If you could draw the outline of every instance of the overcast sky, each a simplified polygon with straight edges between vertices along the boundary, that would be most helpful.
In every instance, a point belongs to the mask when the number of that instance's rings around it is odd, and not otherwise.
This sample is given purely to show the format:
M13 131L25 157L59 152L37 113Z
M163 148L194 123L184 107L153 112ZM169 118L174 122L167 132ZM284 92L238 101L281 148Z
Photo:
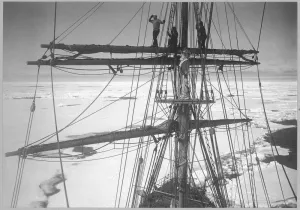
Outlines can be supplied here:
M3 9L4 16L3 23L3 36L4 72L3 70L4 81L35 81L37 66L27 66L25 61L33 61L39 59L46 49L40 48L40 44L48 44L53 38L54 8L54 2L5 2ZM263 71L270 71L282 74L292 74L296 75L297 61L297 3L280 3L268 2L266 8L258 56L261 63L260 68ZM94 14L62 41L62 43L69 44L108 44L122 29L141 6L143 2L127 3L115 3L105 2ZM143 13L142 26L140 32L139 46L143 44L145 38L145 45L151 45L152 37L152 25L147 25L148 13L160 15L163 2L152 3L149 11L149 3L146 3L143 8L121 34L117 38L112 44L117 45L137 45L141 15ZM257 46L260 26L263 9L263 2L235 2L234 5L235 12L255 49ZM98 3L96 2L84 3L79 2L67 3L59 3L57 5L57 16L56 35L60 34L90 9ZM230 48L226 16L224 4L220 2L215 4L213 16L213 20L216 27L221 29L223 42L227 48ZM232 47L236 48L235 32L233 14L227 5L230 37L232 42ZM238 25L238 35L240 48L245 49L252 49L251 45ZM212 33L213 43L215 48L222 48L221 43L213 25L211 33ZM49 67L43 67L42 75L47 76L49 71ZM164 19L166 4L164 4L164 8L160 19ZM58 73L64 77L65 74ZM148 30L145 33L146 25Z

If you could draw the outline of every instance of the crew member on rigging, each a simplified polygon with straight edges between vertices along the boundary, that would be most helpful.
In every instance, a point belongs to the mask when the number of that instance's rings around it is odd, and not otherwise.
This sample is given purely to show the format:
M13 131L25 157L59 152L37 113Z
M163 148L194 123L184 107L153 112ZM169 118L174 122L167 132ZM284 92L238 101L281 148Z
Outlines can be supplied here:
M197 35L198 41L198 46L202 51L203 53L205 49L205 41L207 37L205 28L202 21L200 21L200 24L196 24Z
M164 24L165 22L165 20L161 21L161 20L157 18L157 15L151 15L149 19L149 23L150 21L153 25L153 43L152 47L158 47L157 38L159 34L160 30L160 24Z
M169 37L168 44L168 48L169 48L171 52L175 52L176 54L177 47L178 37L178 33L176 27L172 27L171 32L171 34L168 30L167 34Z
M180 78L181 78L179 82L180 86L180 99L189 99L190 97L190 91L188 75L189 75L189 67L190 63L189 60L190 54L189 50L185 48L181 53L181 55L179 67L179 74L181 75Z

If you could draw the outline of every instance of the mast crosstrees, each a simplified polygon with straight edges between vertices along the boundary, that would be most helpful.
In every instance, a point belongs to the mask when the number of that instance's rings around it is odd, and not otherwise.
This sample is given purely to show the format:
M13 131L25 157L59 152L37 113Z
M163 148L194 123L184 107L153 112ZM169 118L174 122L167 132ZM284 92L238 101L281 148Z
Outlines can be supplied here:
M91 65L119 65L171 65L174 63L174 59L169 57L163 56L165 57L145 58L139 58L117 59L64 59L47 60L31 61L26 62L29 65L49 65L47 66L54 65L61 65L59 66L68 65L82 65L86 66ZM225 66L234 65L241 65L245 66L259 64L258 62L252 61L254 62L229 60L209 59L205 59L205 64L208 66L212 66L221 65ZM191 58L190 60L191 66L201 65L203 58Z
M77 52L78 54L67 57L60 58L58 57L53 61L52 65L153 65L153 61L157 64L166 65L171 65L173 59L170 57L164 56L164 54L169 53L169 48L165 47L159 47L157 48L141 46L123 46L101 45L75 45L55 44L54 46L50 45L42 44L41 47L44 48L54 47L55 49L66 50L73 52ZM220 49L206 49L206 54L231 55L243 59L243 61L235 60L231 61L227 60L211 59L206 59L206 64L209 65L255 65L260 63L255 61L247 59L244 56L248 54L256 54L259 52L255 50ZM90 54L101 53L99 52L108 53L121 53L125 54L136 53L156 53L159 55L157 57L150 59L133 58L121 59L101 59L97 58L91 59L73 59L76 57L83 54ZM38 61L28 61L27 64L30 65L50 65L50 60L40 60ZM197 48L187 48L191 54L199 55L201 54L201 50ZM192 58L191 65L200 65L202 58ZM177 49L176 53L180 53L181 49Z

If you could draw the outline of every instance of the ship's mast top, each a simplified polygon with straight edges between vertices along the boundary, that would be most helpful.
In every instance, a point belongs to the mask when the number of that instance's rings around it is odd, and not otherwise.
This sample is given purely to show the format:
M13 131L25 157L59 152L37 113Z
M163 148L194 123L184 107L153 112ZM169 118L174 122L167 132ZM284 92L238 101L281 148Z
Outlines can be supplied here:
M187 48L188 40L188 2L183 2L182 5L181 13L182 27L182 33L181 33L182 35L181 40L183 50L185 48Z

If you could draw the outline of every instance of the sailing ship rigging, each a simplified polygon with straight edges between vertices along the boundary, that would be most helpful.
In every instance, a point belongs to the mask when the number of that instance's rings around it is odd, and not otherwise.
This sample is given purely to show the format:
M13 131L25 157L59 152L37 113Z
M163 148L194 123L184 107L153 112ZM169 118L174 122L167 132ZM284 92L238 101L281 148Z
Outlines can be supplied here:
M232 174L238 174L241 169L240 163L236 159L238 151L233 140L233 135L239 136L235 132L240 132L239 137L244 144L244 150L246 154L247 176L243 174L243 179L249 182L251 195L247 199L251 200L251 207L260 207L257 196L254 174L254 166L260 172L263 183L259 160L255 154L255 146L250 140L251 120L247 116L244 92L237 87L237 73L241 76L240 80L242 84L242 71L252 66L258 66L258 48L242 49L227 48L213 49L212 28L215 24L212 18L216 9L215 2L170 2L164 4L166 22L164 26L168 32L173 26L179 28L179 46L173 51L165 43L162 47L162 36L167 37L162 29L159 47L138 46L65 44L56 42L57 38L54 31L54 40L49 44L41 44L41 48L46 48L50 53L47 57L45 53L38 61L28 61L27 65L37 65L39 70L44 66L50 66L52 76L52 67L66 70L73 69L66 66L103 66L113 73L112 79L125 72L128 66L132 66L140 71L151 65L152 76L149 82L151 83L144 115L141 126L137 128L128 127L115 131L95 134L62 141L58 139L58 134L63 130L82 120L78 120L84 111L88 109L90 105L75 119L66 126L39 140L29 144L27 139L25 146L15 151L5 153L6 157L19 156L22 165L26 159L49 160L54 158L59 159L63 176L63 162L68 162L68 159L80 156L61 154L63 149L97 144L104 145L113 144L126 139L136 139L136 155L131 183L125 207L159 207L157 196L167 199L169 207L231 207L238 205L231 200L229 195L225 172L222 165L219 142L228 140L232 164ZM197 46L194 25L199 24L202 20L207 30L207 37L204 51ZM244 197L247 193L241 183L239 175L235 177L237 187L235 192L239 197L239 206L246 207ZM200 180L205 186L196 180L195 164L198 160L199 154L203 157L205 172L201 170L206 180ZM98 53L120 54L129 55L140 53L142 57L118 58L101 58ZM12 207L16 207L19 194L18 188L23 170L22 166L18 173L17 182L13 196ZM168 176L164 178L164 183L159 183L163 162L167 160L170 164ZM235 25L240 24L238 18L234 12L233 4L226 2L224 7L233 13ZM223 113L216 118L213 110L218 102ZM228 72L233 73L235 86L229 85ZM162 121L154 120L159 113L163 113L166 118ZM130 101L133 93L138 91L141 86L138 86L123 97L130 95ZM64 179L65 194L67 207L73 207L68 203L67 189ZM218 87L213 86L210 75L215 75ZM226 138L222 139L218 133L222 128L226 133ZM48 155L46 151L58 151L59 156ZM264 185L266 203L270 206L270 202ZM63 51L65 55L57 56L55 51ZM35 98L30 112L35 112ZM224 89L230 93L230 98L224 95ZM56 136L57 142L46 142ZM228 106L236 111L228 112ZM149 151L151 145L155 145L153 151ZM83 152L83 156L94 155ZM209 198L204 194L209 192L211 196ZM170 184L168 191L163 188ZM122 157L127 153L122 151ZM52 100L55 107L54 95ZM150 108L150 101L154 103Z

